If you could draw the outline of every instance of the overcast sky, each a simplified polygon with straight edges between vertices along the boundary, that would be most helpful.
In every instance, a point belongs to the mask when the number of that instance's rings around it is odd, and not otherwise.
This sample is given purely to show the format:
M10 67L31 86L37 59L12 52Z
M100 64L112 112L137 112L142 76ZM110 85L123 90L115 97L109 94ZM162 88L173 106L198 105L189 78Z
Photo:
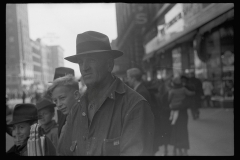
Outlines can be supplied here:
M43 38L42 40L47 44L57 44L61 46L64 50L64 57L74 55L76 54L76 38L77 34L87 31L91 30L100 32L105 34L109 36L110 42L117 37L116 16L114 3L81 3L59 4L53 4L49 3L41 4L33 3L35 4L28 4L29 26L29 30L30 38L34 40L38 38ZM65 67L73 68L77 77L79 77L80 73L78 65L64 60ZM57 37L54 39L50 39L45 37Z

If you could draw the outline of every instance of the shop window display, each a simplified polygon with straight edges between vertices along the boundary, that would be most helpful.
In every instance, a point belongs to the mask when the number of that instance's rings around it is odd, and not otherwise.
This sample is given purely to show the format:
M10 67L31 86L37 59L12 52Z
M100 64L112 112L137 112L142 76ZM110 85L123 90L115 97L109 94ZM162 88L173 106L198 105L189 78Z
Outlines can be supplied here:
M230 100L230 101L234 99L234 43L233 39L234 34L233 25L232 21L228 21L228 22L209 31L203 34L200 41L198 52L199 59L207 65L207 78L211 80L214 86L213 93L213 97L212 99L217 101L221 101L221 102Z

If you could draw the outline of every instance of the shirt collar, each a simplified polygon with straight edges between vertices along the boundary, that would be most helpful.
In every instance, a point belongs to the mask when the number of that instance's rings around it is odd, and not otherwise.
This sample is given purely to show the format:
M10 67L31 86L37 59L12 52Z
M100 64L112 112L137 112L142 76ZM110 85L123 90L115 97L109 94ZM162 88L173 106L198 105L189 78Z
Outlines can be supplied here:
M100 108L100 107L106 99L107 98L113 99L114 101L115 97L115 93L121 94L125 93L125 89L124 85L126 84L122 83L122 82L119 78L114 75L113 74L114 79L115 79L109 88L105 93L102 93L103 97L102 95L101 98L97 100L98 102L98 104L93 104L98 106L96 106L96 108ZM81 98L83 100L82 103L85 101L87 92L87 90Z

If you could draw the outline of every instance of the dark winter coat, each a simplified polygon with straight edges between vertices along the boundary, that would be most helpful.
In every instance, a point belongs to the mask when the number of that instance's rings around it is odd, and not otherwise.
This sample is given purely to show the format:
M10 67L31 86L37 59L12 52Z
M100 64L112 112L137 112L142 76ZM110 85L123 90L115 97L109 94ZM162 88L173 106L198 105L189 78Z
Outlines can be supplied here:
M99 99L97 104L93 104L97 108L91 122L89 122L88 111L88 106L86 106L86 93L82 96L80 101L71 111L67 117L66 126L66 130L59 142L58 149L58 153L61 155L152 155L154 124L154 118L149 104L145 99L123 83L119 78L115 77L115 80L106 93Z

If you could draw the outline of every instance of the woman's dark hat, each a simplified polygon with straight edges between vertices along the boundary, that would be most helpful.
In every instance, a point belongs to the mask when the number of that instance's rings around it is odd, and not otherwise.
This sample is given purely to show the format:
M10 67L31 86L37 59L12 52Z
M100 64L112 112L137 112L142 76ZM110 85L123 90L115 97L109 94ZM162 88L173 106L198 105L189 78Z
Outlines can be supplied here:
M112 50L110 45L109 38L104 34L98 32L92 31L88 31L77 35L76 44L76 55L67 57L64 58L69 61L74 63L78 63L78 60L84 56L89 55L106 55L113 58L114 59L119 57L123 55L124 54L120 51L116 50Z
M55 107L56 105L49 100L45 98L43 98L36 103L36 107L38 111L44 108L49 107Z
M34 104L29 104L25 103L27 104L17 104L14 108L12 116L12 121L8 124L9 126L12 125L23 122L27 121L31 121L38 120L37 108L36 107Z
M74 77L75 75L75 73L73 69L72 68L64 67L57 67L59 68L55 68L55 70L54 79L52 80L54 80L58 78L63 77L69 74L73 75Z

